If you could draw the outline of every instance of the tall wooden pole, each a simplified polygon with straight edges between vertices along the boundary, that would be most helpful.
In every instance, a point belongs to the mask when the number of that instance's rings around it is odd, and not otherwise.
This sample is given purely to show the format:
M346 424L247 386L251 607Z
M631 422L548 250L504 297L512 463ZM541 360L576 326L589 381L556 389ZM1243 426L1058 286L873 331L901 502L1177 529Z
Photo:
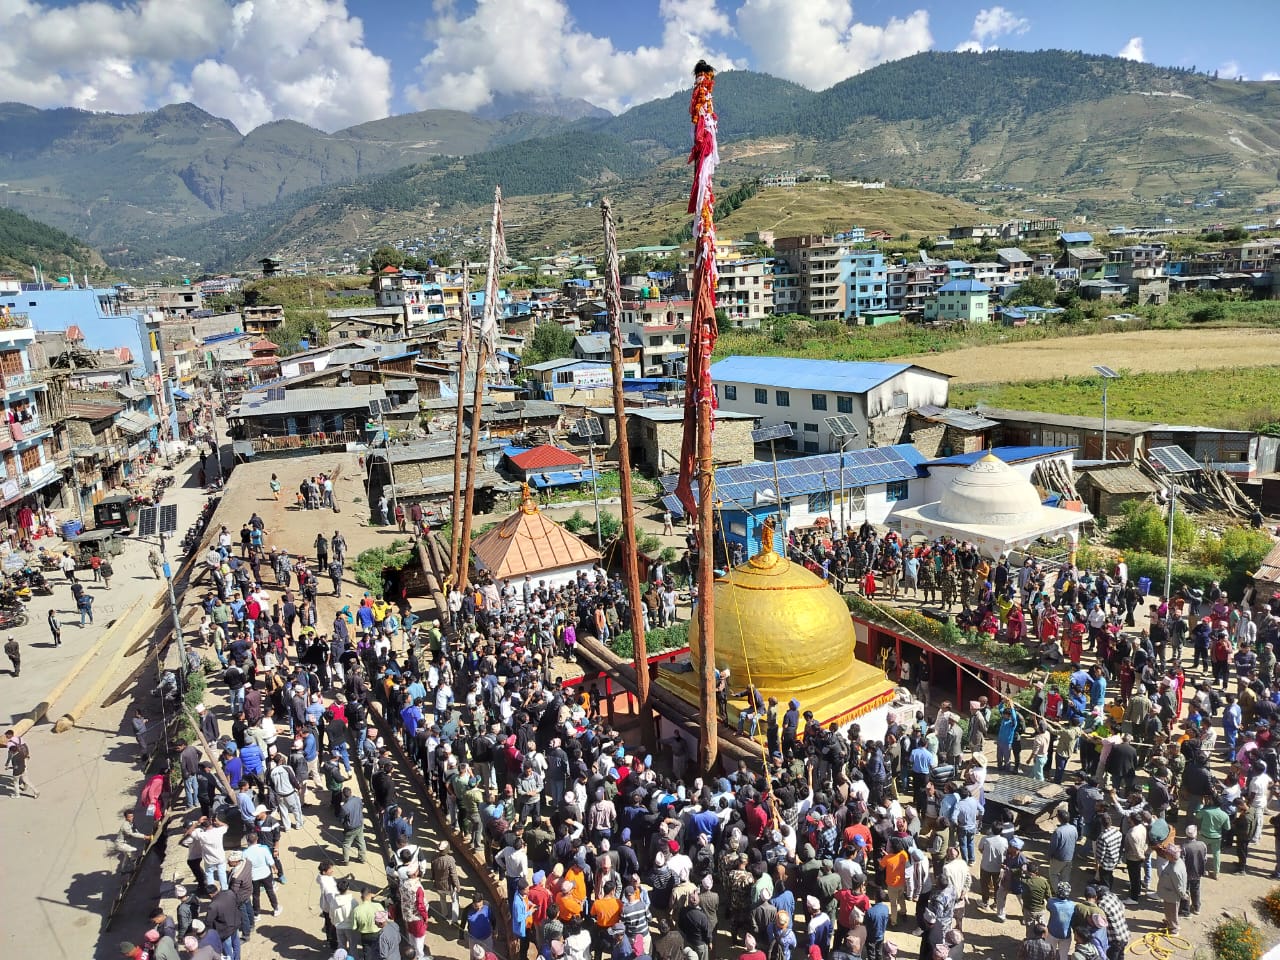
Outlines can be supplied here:
M639 577L636 520L632 483L628 433L623 388L623 359L620 323L622 310L616 234L610 199L604 198L601 202L605 251L605 293L608 328L611 350L612 390L618 451L623 548L624 584L628 597L638 704L643 742L647 750L652 750L655 740L650 707L650 682L642 598Z
M451 545L449 569L449 578L452 583L458 583L459 574L458 569L461 539L462 473L462 456L463 422L465 410L465 380L468 356L474 349L475 340L469 302L469 277L467 260L462 262L461 329L460 346L456 385L457 393L455 428L453 490L451 513Z
M708 402L699 402L697 429L697 479L699 495L698 512L699 559L697 581L697 612L701 652L700 703L703 722L701 747L702 767L709 774L715 772L718 759L718 709L716 695L714 629L714 590L715 568L714 545L714 464L712 452L712 405Z
M500 219L501 213L501 190L496 188L491 227L491 233L486 276L484 313L479 334L476 338L476 361L467 463L467 476L457 581L460 591L468 585L478 447L481 425L481 411L486 370L491 354L490 340L497 326L497 299L499 262L504 256L499 249L502 244Z

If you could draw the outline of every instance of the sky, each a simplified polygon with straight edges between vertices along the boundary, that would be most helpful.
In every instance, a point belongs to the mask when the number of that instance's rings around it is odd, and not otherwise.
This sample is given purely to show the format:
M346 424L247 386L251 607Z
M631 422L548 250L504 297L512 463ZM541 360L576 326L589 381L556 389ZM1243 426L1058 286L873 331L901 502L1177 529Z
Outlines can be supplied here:
M876 65L924 50L1075 49L1256 80L1280 80L1280 44L1275 43L1274 0L1219 0L1208 7L1197 0L1075 0L1071 4L1026 0L999 5L945 0L531 0L0 0L0 99L45 107L71 106L98 111L135 112L186 100L233 122L243 133L270 120L292 119L329 131L394 114L432 108L479 109L500 95L582 98L615 112L686 87L691 65L703 56L719 68L754 68L819 90Z

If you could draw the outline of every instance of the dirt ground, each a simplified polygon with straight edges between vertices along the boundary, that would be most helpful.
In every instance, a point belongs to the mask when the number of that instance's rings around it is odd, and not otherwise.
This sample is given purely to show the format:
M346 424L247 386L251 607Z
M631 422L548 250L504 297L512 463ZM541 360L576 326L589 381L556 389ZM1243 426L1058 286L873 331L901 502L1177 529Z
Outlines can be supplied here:
M1118 370L1150 372L1248 366L1280 365L1280 330L1239 328L1195 330L1152 330L1082 336L984 346L906 358L928 368L952 375L954 384L1045 380L1063 376L1093 375L1093 365L1104 363Z

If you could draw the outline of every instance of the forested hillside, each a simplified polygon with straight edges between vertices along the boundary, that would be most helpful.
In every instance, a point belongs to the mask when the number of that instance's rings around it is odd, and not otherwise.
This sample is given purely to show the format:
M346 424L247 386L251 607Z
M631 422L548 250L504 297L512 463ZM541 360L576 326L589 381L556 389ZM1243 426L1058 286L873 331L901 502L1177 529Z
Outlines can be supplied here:
M6 208L0 208L0 270L14 273L25 279L31 277L32 266L42 269L46 277L52 278L65 273L81 276L86 270L96 275L103 265L101 257L77 239L61 231Z

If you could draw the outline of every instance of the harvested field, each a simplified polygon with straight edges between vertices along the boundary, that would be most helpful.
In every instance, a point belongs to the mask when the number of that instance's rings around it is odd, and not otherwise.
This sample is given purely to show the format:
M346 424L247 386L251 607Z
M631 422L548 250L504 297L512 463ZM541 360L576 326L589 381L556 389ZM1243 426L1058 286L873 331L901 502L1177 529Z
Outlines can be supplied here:
M953 385L1030 381L1093 375L1093 366L1101 363L1120 371L1141 372L1183 371L1241 366L1280 366L1280 330L1261 328L1218 328L1198 330L1152 330L988 345L906 358L923 366L953 375Z

